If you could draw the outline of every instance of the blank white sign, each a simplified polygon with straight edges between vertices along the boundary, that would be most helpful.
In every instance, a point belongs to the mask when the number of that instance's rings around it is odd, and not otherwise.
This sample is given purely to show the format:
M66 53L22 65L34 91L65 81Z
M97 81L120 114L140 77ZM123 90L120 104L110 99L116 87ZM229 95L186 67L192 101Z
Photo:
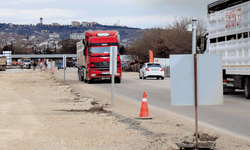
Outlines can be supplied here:
M198 105L223 105L223 92L222 71L222 62L221 55L217 54L203 55L205 54L197 54L197 93ZM195 92L194 91L194 55L191 54L187 55L170 55L170 70L171 92L171 106L194 106L195 97L194 96Z
M110 49L110 63L109 64L110 74L115 73L113 74L117 74L117 46L111 46ZM113 70L114 67L114 72ZM114 65L113 63L114 61Z

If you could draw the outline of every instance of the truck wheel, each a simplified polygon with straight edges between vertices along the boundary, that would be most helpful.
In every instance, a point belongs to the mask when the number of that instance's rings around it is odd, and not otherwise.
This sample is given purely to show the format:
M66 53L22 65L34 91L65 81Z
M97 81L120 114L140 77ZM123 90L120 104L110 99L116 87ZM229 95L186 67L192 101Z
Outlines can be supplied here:
M79 69L78 74L79 81L83 81L84 79L85 78L81 75L81 71Z
M121 83L121 79L119 77L115 77L115 83Z
M83 81L83 78L80 73L79 77L79 81Z
M80 78L80 71L78 69L78 77L79 81L81 81Z
M83 80L81 80L85 82L83 83L87 83L87 81L85 77L84 76L83 74Z
M88 84L92 83L92 79L88 80L87 81Z
M81 76L81 81L84 81L84 76L85 75Z
M244 91L246 99L250 99L250 81L249 77L245 77L244 87Z

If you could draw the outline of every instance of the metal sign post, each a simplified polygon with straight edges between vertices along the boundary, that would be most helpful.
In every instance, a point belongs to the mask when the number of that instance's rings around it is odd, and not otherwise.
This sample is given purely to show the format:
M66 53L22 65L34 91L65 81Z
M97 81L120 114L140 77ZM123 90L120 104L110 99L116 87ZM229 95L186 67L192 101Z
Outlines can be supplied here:
M192 19L192 33L193 31L192 40L192 53L194 57L194 86L195 96L194 94L195 98L195 130L196 136L195 149L197 149L198 143L198 110L197 93L197 63L196 46L196 23L197 19Z
M171 89L171 106L195 106L195 138L194 149L198 149L198 105L223 105L223 96L222 63L222 56L219 54L211 54L207 55L201 54L196 54L196 19L192 19L193 24L192 29L193 33L192 44L192 54L188 55L170 55L170 73L171 79L170 77ZM182 73L185 72L185 74Z
M66 63L66 55L63 55L63 62L64 74L64 83L65 81L65 75Z
M111 78L112 82L111 95L111 104L113 107L114 103L114 82L115 78L114 80L115 76L114 76L117 72L117 47L115 46L111 46L110 49L110 62L109 66L110 72L112 75L112 80Z

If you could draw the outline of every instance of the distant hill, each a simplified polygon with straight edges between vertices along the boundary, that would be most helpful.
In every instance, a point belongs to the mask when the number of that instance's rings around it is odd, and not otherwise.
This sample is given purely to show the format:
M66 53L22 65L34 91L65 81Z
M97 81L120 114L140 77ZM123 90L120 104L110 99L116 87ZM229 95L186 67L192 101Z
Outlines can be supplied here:
M56 33L60 35L59 40L62 40L70 38L70 34L73 33L82 33L89 30L94 30L92 31L99 30L115 30L119 31L121 40L128 42L133 40L138 37L140 37L143 31L142 29L123 26L114 26L102 25L97 23L93 25L91 26L93 27L88 26L84 26L80 25L81 26L61 25L45 25L41 24L33 25L24 25L12 24L0 23L0 34L5 34L5 35L9 34L13 34L17 35L26 36L28 37L33 35L37 38L40 37L49 38L49 34Z

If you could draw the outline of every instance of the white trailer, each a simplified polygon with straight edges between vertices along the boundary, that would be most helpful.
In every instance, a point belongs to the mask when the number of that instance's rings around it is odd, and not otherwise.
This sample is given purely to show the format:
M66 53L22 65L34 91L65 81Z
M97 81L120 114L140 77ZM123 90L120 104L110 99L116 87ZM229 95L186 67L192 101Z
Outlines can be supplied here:
M85 57L84 52L84 45L82 40L80 41L76 44L77 48L77 66L79 67L84 66L85 68L85 60L84 55Z
M220 0L215 2L208 5L208 42L207 41L208 47L205 53L214 54L221 54L223 63L223 82L224 92L233 91L236 89L244 89L246 98L250 100L250 36L249 38L250 30L250 1L244 0Z

